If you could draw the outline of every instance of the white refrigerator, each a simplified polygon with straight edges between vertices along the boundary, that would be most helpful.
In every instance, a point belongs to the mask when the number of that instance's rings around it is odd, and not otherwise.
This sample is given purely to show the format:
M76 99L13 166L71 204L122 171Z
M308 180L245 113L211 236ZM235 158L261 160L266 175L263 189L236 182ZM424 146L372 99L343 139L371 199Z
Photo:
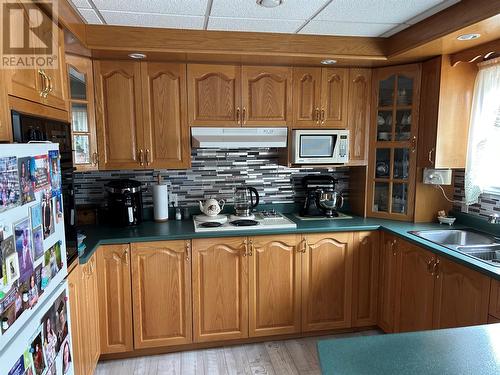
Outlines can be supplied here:
M35 375L56 374L73 374L72 347L70 327L70 308L68 300L66 250L63 209L59 148L58 144L50 143L10 144L0 145L0 319L0 375L31 374Z

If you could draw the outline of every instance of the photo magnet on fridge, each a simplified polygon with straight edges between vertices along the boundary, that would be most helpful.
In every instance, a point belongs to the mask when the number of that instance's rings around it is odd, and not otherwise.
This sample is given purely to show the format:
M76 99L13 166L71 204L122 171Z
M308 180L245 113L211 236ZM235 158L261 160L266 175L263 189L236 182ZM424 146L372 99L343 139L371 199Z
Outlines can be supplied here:
M8 210L21 204L20 193L19 179L17 165L17 157L2 157L0 160L0 212Z
M42 201L41 205L42 211L42 219L44 239L48 238L52 234L54 233L54 223L53 206L53 202L51 198L51 194L50 190L45 190L42 194Z
M38 201L34 206L30 207L31 216L32 228L35 228L42 225L42 209L41 205Z
M52 193L52 196L57 196L61 194L61 185L60 162L60 158L58 150L50 150L48 153L49 161L50 177L50 181Z
M34 259L35 261L42 257L44 253L43 244L43 232L41 224L39 227L33 229L33 241L34 255Z
M31 174L32 170L31 165L33 161L31 157L18 158L18 164L19 180L21 192L21 204L25 204L36 200L34 193L35 183L34 178Z
M39 191L46 188L50 187L49 167L48 156L46 155L38 155L33 158L34 159L32 173L34 177L34 183L35 191Z
M31 228L30 222L29 218L25 218L19 222L14 224L15 245L19 260L20 282L25 282L30 276L33 272L33 248Z
M42 343L41 330L42 326L40 326L38 333L32 342L30 348L31 353L35 371L35 375L42 375L45 369L45 361L43 353L43 347Z

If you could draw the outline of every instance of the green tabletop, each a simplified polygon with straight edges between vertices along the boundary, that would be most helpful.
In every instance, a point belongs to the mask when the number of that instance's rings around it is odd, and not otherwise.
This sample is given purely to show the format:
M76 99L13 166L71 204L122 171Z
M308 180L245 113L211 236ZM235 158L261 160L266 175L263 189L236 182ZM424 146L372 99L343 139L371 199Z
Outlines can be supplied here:
M496 375L500 374L500 324L407 333L370 336L363 336L345 339L332 339L319 341L317 346L323 375L389 375L393 374L404 375L448 375Z

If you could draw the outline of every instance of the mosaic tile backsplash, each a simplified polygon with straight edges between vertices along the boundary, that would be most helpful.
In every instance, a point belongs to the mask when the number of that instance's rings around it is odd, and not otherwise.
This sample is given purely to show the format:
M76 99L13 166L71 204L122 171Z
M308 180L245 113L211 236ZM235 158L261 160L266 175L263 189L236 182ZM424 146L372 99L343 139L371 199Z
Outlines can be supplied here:
M478 203L470 206L466 209L463 209L461 203L454 203L453 210L460 212L465 212L476 216L485 217L485 218L494 213L500 214L500 195L484 193L480 195ZM464 200L464 182L465 170L456 170L454 173L454 200L460 202Z
M262 203L296 203L301 201L305 195L301 185L301 179L304 175L328 173L338 179L337 189L348 199L348 168L337 168L333 169L319 168L290 168L278 165L279 153L277 149L266 149L249 149L227 150L199 149L192 149L192 168L187 170L143 170L79 172L75 174L74 181L76 205L83 205L94 204L101 205L106 199L105 184L112 179L131 178L142 182L145 189L143 195L144 207L152 206L152 194L150 186L156 182L159 173L169 186L170 201L173 194L177 195L179 206L193 206L198 205L198 201L209 197L224 198L228 204L232 203L234 187L238 186L244 183L253 186L258 190Z

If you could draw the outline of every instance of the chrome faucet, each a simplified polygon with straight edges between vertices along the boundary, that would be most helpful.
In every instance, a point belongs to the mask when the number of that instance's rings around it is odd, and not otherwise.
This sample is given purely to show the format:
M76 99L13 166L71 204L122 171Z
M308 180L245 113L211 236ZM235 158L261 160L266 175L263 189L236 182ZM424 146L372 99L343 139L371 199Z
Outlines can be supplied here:
M495 213L490 215L489 215L488 219L488 223L493 224L500 224L500 215Z

